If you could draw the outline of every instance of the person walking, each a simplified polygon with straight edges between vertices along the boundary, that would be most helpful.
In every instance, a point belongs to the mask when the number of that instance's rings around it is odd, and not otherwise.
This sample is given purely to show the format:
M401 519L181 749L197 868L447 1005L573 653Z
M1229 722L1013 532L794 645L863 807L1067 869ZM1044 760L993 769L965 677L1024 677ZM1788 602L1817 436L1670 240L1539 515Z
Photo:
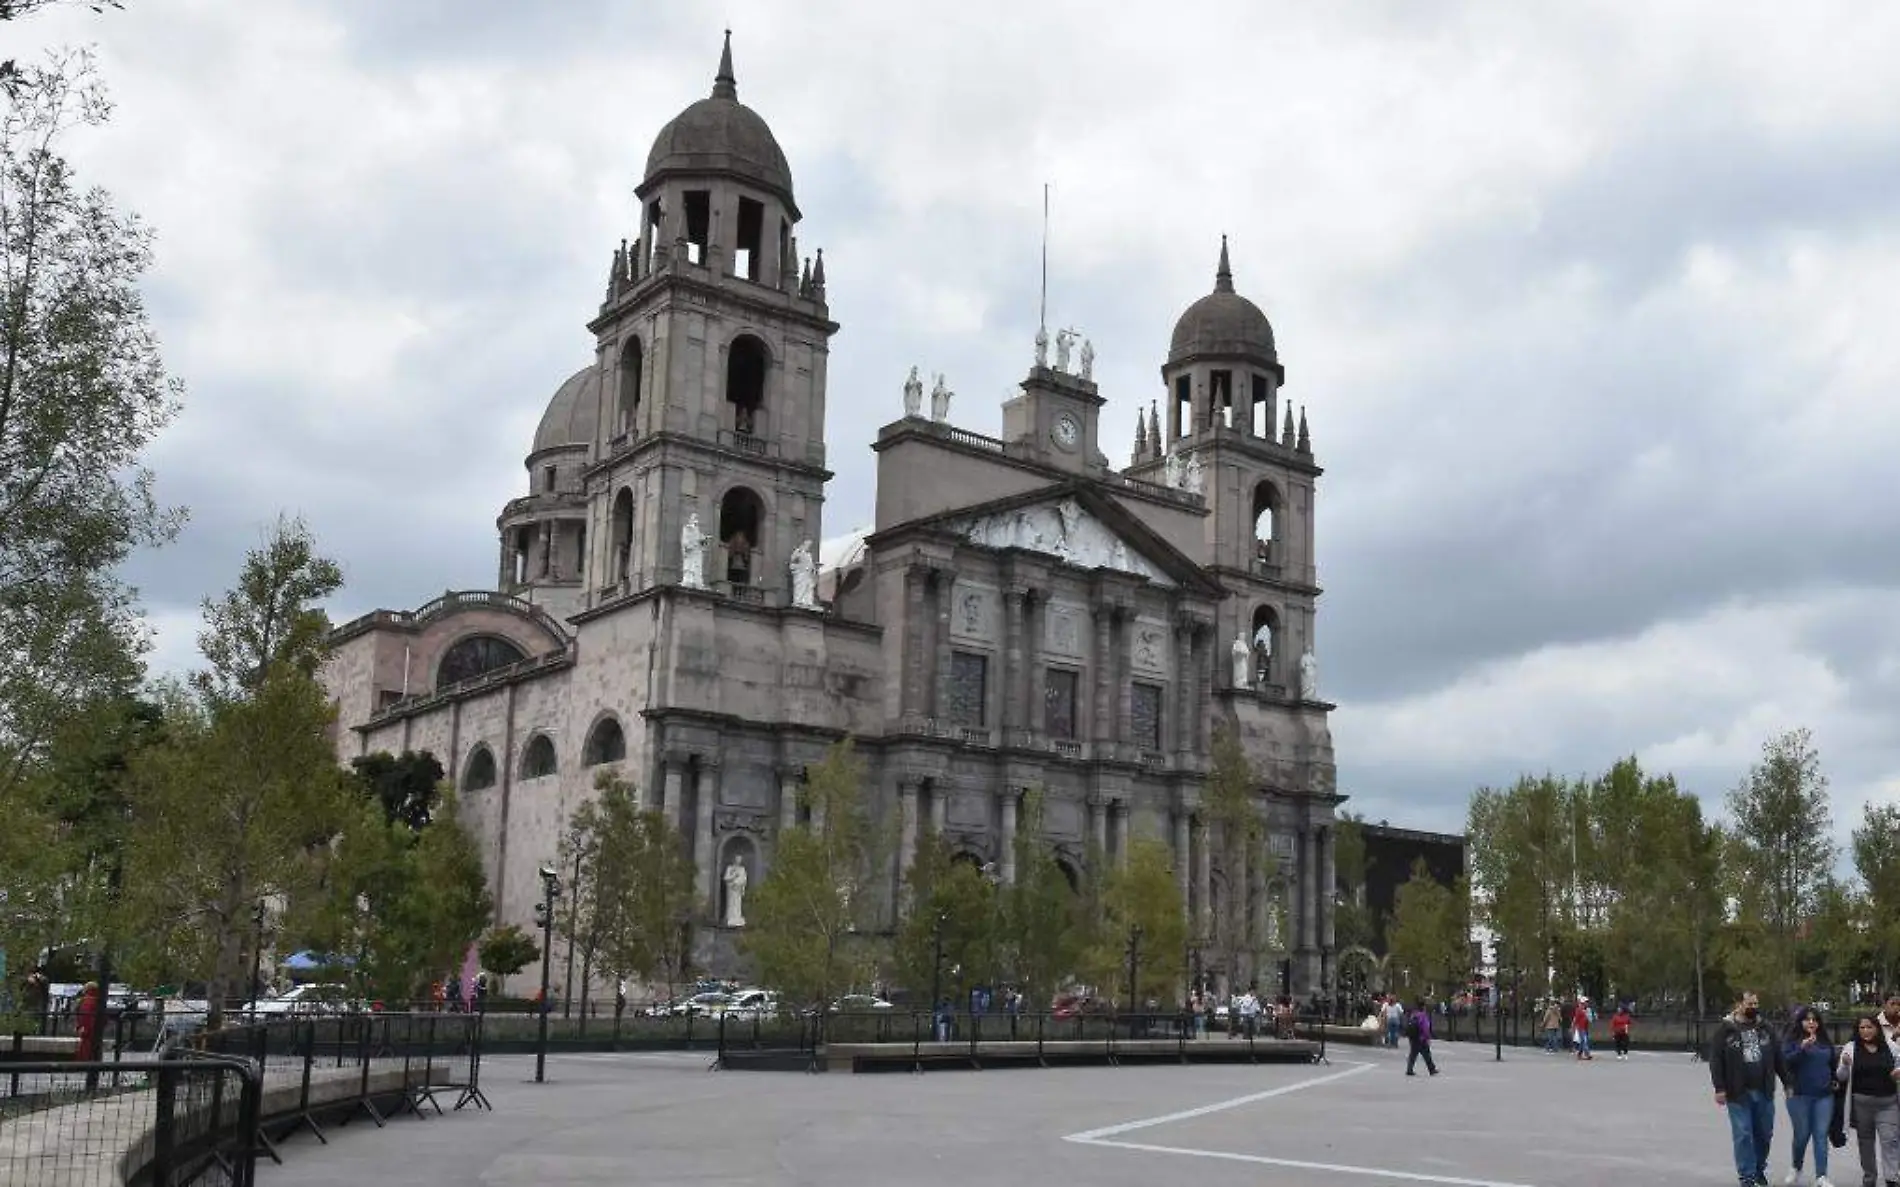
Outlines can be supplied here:
M1432 1031L1432 1017L1423 997L1415 1000L1412 1011L1407 1017L1404 1024L1404 1034L1408 1041L1408 1056L1405 1075L1414 1076L1416 1062L1422 1057L1430 1075L1434 1077L1439 1074L1431 1051Z
M1615 1047L1617 1061L1627 1061L1629 1057L1631 1032L1633 1023L1633 1018L1626 1003L1619 1004L1611 1019L1612 1035Z
M1833 1111L1836 1053L1820 1013L1812 1007L1801 1008L1784 1042L1782 1052L1788 1095L1785 1104L1792 1128L1792 1168L1783 1183L1791 1187L1801 1182L1805 1153L1812 1147L1815 1178L1813 1187L1831 1187L1828 1176L1829 1154L1827 1136Z
M78 1045L74 1059L82 1062L100 1060L100 1029L103 1013L100 990L96 982L86 982L76 1010Z
M1773 1132L1775 1083L1781 1076L1780 1046L1769 1027L1761 1020L1758 994L1745 991L1735 1010L1723 1020L1706 1053L1717 1106L1724 1109L1730 1126L1734 1163L1740 1187L1765 1187L1769 1182L1766 1172Z
M1900 1097L1896 1096L1896 1078L1900 1076L1877 1015L1867 1015L1857 1019L1855 1036L1840 1049L1835 1078L1846 1087L1841 1115L1851 1123L1857 1134L1862 1187L1875 1187L1881 1180L1881 1162L1885 1165L1885 1183L1890 1187L1900 1182Z
M1553 1055L1558 1053L1561 1044L1562 1018L1562 1010L1558 1001L1552 999L1546 1002L1541 1021L1541 1027L1544 1037L1544 1053Z
M1592 1020L1587 997L1579 997L1572 1016L1572 1031L1578 1060L1594 1060L1590 1047L1590 1028Z
M1396 1050L1399 1044L1405 1011L1396 995L1389 995L1383 1007L1385 1026L1385 1046Z

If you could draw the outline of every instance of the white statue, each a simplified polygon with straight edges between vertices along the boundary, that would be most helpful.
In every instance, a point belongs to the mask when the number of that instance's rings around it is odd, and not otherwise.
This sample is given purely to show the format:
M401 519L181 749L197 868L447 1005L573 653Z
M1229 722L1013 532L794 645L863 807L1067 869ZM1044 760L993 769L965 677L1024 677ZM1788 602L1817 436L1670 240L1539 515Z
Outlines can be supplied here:
M1067 372L1069 367L1070 355L1075 337L1075 331L1066 328L1059 331L1056 336L1056 358L1055 369L1060 372Z
M923 391L923 386L917 366L913 365L903 387L903 397L905 416L913 418L920 416Z
M953 393L947 389L944 374L938 373L931 395L931 420L938 422L946 422Z
M1188 456L1183 475L1183 488L1190 493L1198 495L1205 494L1205 477L1202 463L1198 452Z
M723 924L728 927L735 928L744 927L743 902L748 882L748 875L741 854L733 853L722 877L726 890L726 897Z
M1252 674L1253 652L1244 629L1235 639L1231 647L1233 687L1237 689L1252 688Z
M1183 486L1184 478L1182 460L1179 454L1171 453L1165 457L1163 470L1164 482L1166 486L1172 489L1179 489Z
M799 544L794 550L790 560L790 567L793 601L795 607L817 609L816 589L817 583L816 565L812 552L812 542L808 539Z
M705 588L704 567L704 555L705 537L701 530L697 512L692 512L681 529L681 579L684 587L700 589Z
M1095 354L1091 341L1084 339L1082 345L1080 355L1080 378L1086 380L1092 380L1092 373Z
M1049 341L1046 327L1040 327L1035 337L1035 367L1044 368L1047 364L1047 356Z
M1299 661L1299 690L1300 699L1306 701L1317 701L1317 662L1314 652L1309 649L1302 654Z

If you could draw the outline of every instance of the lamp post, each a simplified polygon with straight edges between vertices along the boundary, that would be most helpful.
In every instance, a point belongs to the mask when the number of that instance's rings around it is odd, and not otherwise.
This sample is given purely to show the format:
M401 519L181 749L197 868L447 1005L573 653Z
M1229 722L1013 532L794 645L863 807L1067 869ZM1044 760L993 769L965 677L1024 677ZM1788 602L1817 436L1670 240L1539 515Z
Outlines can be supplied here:
M1137 1008L1138 1000L1138 978L1140 942L1143 934L1142 926L1138 923L1131 926L1129 936L1129 1008L1132 1013Z
M546 865L538 869L543 886L543 900L536 905L537 920L542 930L542 962L540 999L538 1003L538 1024L535 1083L545 1082L545 1068L548 1040L548 998L551 970L551 943L555 901L561 894L560 882L554 870Z
M255 930L254 935L253 968L251 982L251 990L252 1014L256 1014L256 1003L261 994L261 953L266 912L266 903L260 898L255 906L254 917Z
M568 840L574 851L574 866L571 884L576 887L577 892L569 907L563 1004L563 1018L569 1018L572 1003L575 959L574 940L578 933L579 888L581 884L583 863L590 850L585 834L576 831L569 831Z
M938 1037L939 1013L942 1000L941 989L943 930L948 918L948 910L939 910L935 918L932 929L933 941L932 993L929 1006L933 1030L933 1038Z

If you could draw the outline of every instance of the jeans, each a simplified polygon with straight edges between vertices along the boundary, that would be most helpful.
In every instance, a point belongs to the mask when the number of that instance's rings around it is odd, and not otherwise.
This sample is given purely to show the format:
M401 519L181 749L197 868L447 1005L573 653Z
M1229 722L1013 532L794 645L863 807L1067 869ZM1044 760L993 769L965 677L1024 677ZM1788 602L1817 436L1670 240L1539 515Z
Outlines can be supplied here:
M1588 1030L1583 1028L1576 1028L1574 1034L1577 1052L1580 1057L1587 1057L1591 1055L1590 1040L1590 1034Z
M1794 1170L1802 1170L1805 1151L1811 1144L1813 1151L1813 1166L1816 1177L1827 1176L1829 1147L1826 1137L1832 1115L1833 1099L1831 1093L1819 1095L1789 1095L1785 1101L1792 1128L1792 1157Z
M1726 1110L1731 1130L1734 1160L1739 1182L1750 1185L1766 1177L1774 1120L1773 1097L1765 1092L1751 1091L1739 1097L1731 1096L1727 1099Z
M1415 1062L1422 1057L1430 1074L1436 1075L1438 1070L1435 1065L1429 1042L1415 1042L1410 1044L1406 1070L1408 1075L1414 1074Z
M1560 1028L1550 1027L1544 1030L1544 1050L1549 1053L1556 1053L1559 1049L1561 1034Z
M1386 1024L1385 1037L1385 1046L1393 1048L1397 1048L1400 1035L1400 1028L1399 1023L1390 1021Z

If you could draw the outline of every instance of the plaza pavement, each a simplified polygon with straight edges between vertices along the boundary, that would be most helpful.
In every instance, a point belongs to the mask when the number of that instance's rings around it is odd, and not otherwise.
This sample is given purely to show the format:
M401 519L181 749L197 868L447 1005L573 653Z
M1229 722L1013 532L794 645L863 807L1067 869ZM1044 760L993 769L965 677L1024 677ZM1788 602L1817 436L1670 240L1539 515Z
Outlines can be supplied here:
M548 1085L532 1085L532 1057L485 1059L483 1085L497 1110L334 1130L328 1148L302 1136L287 1143L284 1166L259 1165L262 1187L346 1184L548 1187L592 1184L715 1187L789 1184L948 1187L1060 1184L1315 1187L1419 1183L1498 1187L1601 1187L1608 1184L1730 1185L1726 1122L1713 1104L1705 1067L1679 1054L1638 1054L1624 1064L1605 1054L1590 1063L1508 1049L1496 1064L1490 1047L1443 1044L1437 1050L1444 1076L1405 1078L1401 1057L1379 1049L1335 1047L1331 1066L1176 1065L867 1074L708 1071L706 1054L567 1054L550 1059ZM1777 1183L1787 1167L1785 1115L1780 1115L1772 1167ZM1836 1182L1858 1182L1850 1146L1834 1169Z

